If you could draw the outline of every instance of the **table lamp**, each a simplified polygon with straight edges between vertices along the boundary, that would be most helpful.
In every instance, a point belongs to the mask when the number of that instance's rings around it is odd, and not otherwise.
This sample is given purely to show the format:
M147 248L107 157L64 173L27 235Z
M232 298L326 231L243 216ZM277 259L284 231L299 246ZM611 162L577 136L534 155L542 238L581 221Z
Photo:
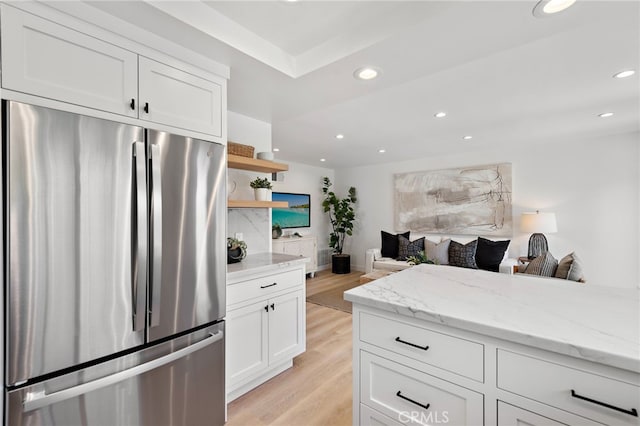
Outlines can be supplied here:
M543 233L553 233L557 232L557 226L555 213L541 213L538 211L534 212L528 212L522 213L521 220L521 228L523 232L532 233L529 240L528 251L529 260L535 258L548 251L548 243L546 238Z

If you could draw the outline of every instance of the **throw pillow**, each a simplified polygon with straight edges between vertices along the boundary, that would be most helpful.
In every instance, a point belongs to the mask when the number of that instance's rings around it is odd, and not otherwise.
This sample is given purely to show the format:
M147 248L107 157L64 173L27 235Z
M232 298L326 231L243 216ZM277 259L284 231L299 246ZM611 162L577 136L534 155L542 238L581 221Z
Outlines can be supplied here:
M545 252L540 256L537 257L530 262L525 272L523 273L529 274L550 277L554 277L555 274L558 267L558 262L549 252Z
M478 241L475 256L475 260L478 268L480 269L499 272L499 266L510 243L510 240L496 241L492 241L478 236Z
M558 278L581 282L585 282L583 271L582 261L580 259L574 252L572 252L561 259L558 265L558 267L555 273L555 277Z
M449 238L439 243L436 243L429 240L425 240L425 254L428 259L433 261L437 264L442 265L449 265L449 257L448 252L451 241Z
M395 235L381 230L381 253L382 257L394 258L398 257L398 251L399 247L398 238L401 235L408 239L410 234L410 231L400 234Z
M449 258L449 265L463 267L465 268L478 269L475 261L475 256L477 245L477 239L464 245L455 241L450 242L448 254Z
M420 251L424 251L424 244L425 238L423 237L416 240L412 241L402 235L399 235L398 238L399 245L398 256L397 260L405 260L411 256L417 256Z

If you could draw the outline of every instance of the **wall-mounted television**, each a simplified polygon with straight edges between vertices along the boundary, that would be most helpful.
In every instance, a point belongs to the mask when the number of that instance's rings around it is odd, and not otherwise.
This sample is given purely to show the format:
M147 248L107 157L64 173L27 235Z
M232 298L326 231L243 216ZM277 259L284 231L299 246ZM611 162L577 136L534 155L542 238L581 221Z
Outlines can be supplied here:
M310 227L310 194L287 193L281 192L272 192L272 201L284 201L288 202L289 208L272 208L272 225L278 224L282 229L292 228Z

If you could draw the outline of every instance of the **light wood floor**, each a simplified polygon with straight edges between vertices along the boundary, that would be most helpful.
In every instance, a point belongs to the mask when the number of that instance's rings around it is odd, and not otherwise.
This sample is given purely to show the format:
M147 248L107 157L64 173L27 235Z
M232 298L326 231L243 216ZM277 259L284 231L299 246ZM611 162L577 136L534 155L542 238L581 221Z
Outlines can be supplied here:
M309 426L347 426L352 424L352 327L350 314L311 303L306 303L307 315L307 347L306 352L295 358L293 367L232 402L228 407L228 426L260 426L264 425ZM352 281L357 282L362 272L340 275L333 274L329 271L320 271L314 279L307 278L307 294L313 294Z

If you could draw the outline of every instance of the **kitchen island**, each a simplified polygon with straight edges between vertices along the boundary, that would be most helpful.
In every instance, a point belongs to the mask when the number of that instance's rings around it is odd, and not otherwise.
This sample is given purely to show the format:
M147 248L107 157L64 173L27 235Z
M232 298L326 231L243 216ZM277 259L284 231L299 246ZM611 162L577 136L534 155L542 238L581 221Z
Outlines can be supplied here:
M306 348L305 273L305 263L308 259L304 257L267 252L249 255L239 263L227 265L227 314L226 383L227 403L292 366L294 357L304 352Z
M640 406L640 300L638 289L624 289L518 275L509 275L437 265L420 265L345 292L345 299L353 302L354 376L354 424L379 423L397 425L411 421L424 424L486 425L533 424L573 424L580 425L613 424L637 425Z

